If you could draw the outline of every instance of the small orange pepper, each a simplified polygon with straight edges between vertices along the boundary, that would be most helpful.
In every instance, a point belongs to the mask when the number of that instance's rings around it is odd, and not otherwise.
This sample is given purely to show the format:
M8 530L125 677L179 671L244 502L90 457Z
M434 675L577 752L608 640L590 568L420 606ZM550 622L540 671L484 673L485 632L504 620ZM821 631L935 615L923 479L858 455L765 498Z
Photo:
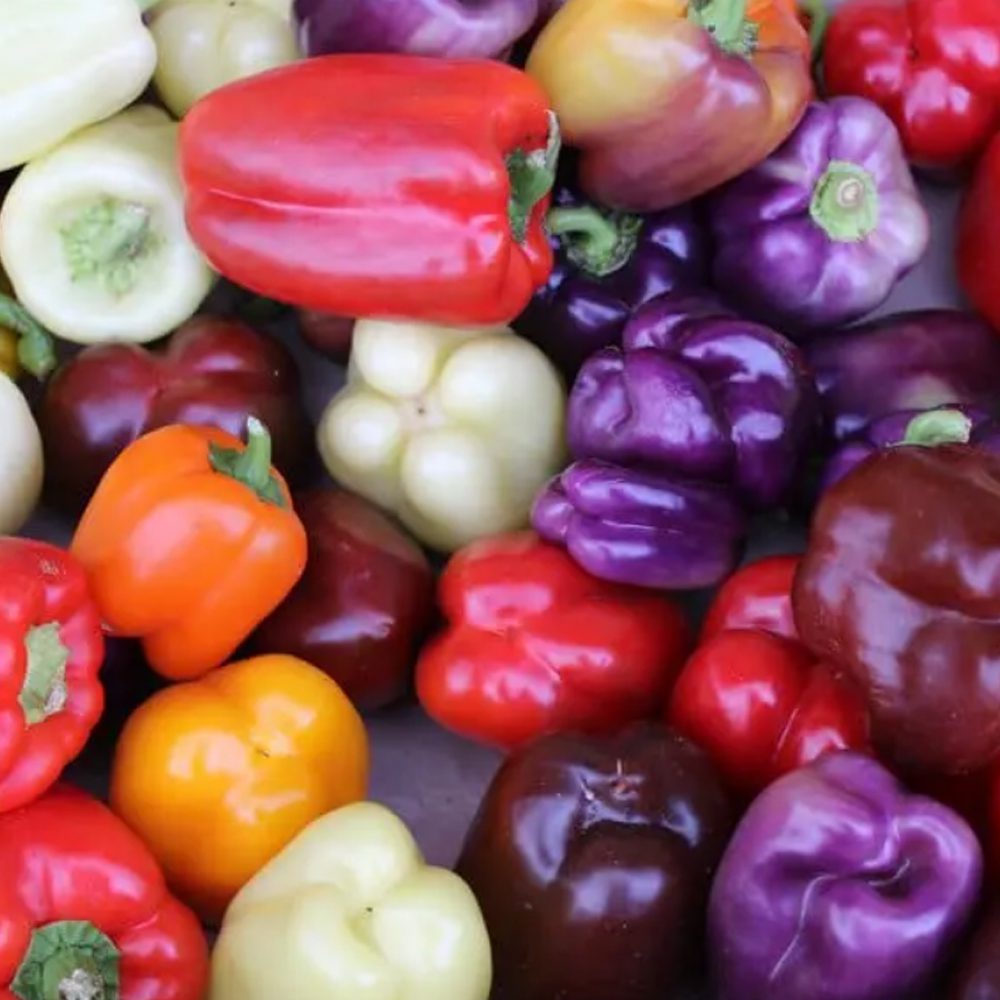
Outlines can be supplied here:
M142 639L149 664L159 673L172 681L196 678L224 662L259 623L283 600L305 570L307 546L305 530L294 512L286 483L270 465L270 437L261 422L248 420L248 445L217 429L174 425L148 433L126 448L106 472L80 522L70 549L88 571L92 591L107 629L114 634Z
M327 812L365 797L368 773L368 743L362 719L337 684L319 669L292 656L268 655L226 665L199 680L162 689L134 713L123 730L113 759L110 805L144 841L159 861L173 890L209 923L218 923L234 894L309 823Z

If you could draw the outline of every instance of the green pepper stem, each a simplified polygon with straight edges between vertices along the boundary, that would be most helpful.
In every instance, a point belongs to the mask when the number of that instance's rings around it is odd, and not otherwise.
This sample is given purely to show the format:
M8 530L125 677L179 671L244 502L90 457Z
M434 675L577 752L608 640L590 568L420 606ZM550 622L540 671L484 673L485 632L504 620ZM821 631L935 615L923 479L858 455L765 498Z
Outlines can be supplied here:
M22 305L9 296L0 293L0 325L7 327L19 335L17 348L18 360L24 369L40 379L48 375L56 365L56 358L53 337Z
M556 115L549 111L549 133L546 147L527 153L523 150L517 149L507 157L506 164L510 186L508 213L512 232L516 241L521 244L526 241L532 214L537 204L550 193L555 182L556 172L561 145L561 135Z
M831 19L831 14L827 4L827 0L798 0L798 7L808 15L810 24L809 32L813 61L817 62L821 59L827 30Z
M879 198L873 177L867 170L851 162L834 160L830 162L826 170L816 184L809 208L811 218L834 242L862 242L877 228L879 217Z
M593 277L605 277L619 270L629 262L635 252L643 222L639 216L612 213L606 215L591 205L558 207L550 210L546 220L549 231L560 239L571 261Z
M747 0L691 0L688 11L688 18L709 32L719 47L731 54L747 57L753 54L756 48L759 34L759 26L747 18Z
M119 1000L119 971L120 953L109 937L88 921L59 921L36 928L31 937L28 950L10 985L11 992L22 1000Z
M902 444L930 447L947 444L966 444L970 441L973 424L969 417L956 409L940 409L923 412L914 417L907 426Z
M68 698L66 668L70 652L61 640L58 623L52 622L47 624L35 626L28 630L24 642L27 660L24 680L18 700L28 727L42 722L64 709Z
M271 437L265 425L258 419L252 416L247 419L247 442L245 448L235 449L224 448L213 443L209 448L209 459L211 467L217 472L230 477L247 486L263 501L284 508L287 504L278 481L271 468L272 452Z

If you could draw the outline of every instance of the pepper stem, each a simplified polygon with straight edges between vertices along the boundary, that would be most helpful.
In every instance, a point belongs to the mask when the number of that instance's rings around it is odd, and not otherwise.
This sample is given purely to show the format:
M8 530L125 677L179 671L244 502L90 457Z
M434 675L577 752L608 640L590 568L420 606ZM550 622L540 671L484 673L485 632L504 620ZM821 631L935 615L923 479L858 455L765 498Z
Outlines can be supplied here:
M550 210L546 220L549 231L560 239L570 260L584 271L594 277L605 277L619 270L628 263L636 250L643 221L639 216L614 213L606 215L592 206L559 207Z
M916 416L908 423L902 444L931 447L946 444L966 444L970 441L973 424L969 417L956 409L941 409L927 411Z
M119 1000L119 969L120 953L110 938L88 921L61 921L39 927L33 932L27 952L10 986L12 994L20 1000Z
M64 709L68 698L66 667L70 652L60 639L58 622L47 623L30 628L24 640L27 662L24 681L18 700L28 726L39 724Z
M834 242L861 242L877 228L879 217L879 203L878 192L871 174L865 169L847 161L831 161L815 187L810 205L810 217Z
M719 47L730 54L748 57L753 54L757 46L759 34L759 25L747 17L747 0L691 0L688 10L688 18L709 32Z
M519 243L525 243L532 214L536 206L550 193L555 182L558 159L561 146L561 135L556 115L549 111L549 133L546 147L527 153L519 149L507 156L506 164L510 186L508 209L510 224L515 240Z
M218 473L229 476L247 486L263 501L284 508L287 504L279 483L271 468L272 445L270 435L265 425L254 416L247 419L247 442L245 447L240 449L229 449L213 443L209 445L209 461L212 468Z
M808 18L809 22L809 35L814 63L821 59L826 33L831 19L831 15L827 5L827 0L798 0L798 5Z
M36 321L24 307L10 296L0 293L0 325L5 326L19 335L17 350L18 360L22 368L41 379L48 375L56 366L56 357L52 335L40 324Z

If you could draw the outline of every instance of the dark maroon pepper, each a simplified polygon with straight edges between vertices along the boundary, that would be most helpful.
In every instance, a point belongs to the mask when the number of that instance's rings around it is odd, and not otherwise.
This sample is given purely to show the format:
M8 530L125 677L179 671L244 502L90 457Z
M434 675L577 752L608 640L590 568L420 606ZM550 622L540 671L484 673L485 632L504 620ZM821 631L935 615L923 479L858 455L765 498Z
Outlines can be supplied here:
M1000 903L995 903L985 914L960 963L949 996L951 1000L1000 1000Z

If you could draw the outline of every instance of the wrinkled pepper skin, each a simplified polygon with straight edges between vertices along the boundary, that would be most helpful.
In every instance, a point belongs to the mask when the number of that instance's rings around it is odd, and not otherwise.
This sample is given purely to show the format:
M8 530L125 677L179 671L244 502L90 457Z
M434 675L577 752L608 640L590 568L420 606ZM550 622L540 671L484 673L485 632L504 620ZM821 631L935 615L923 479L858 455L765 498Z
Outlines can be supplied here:
M613 733L628 723L656 713L688 650L691 636L682 611L664 597L603 582L584 572L567 553L527 532L490 538L470 545L451 558L439 582L439 604L449 624L422 651L417 668L418 695L426 712L439 723L466 736L508 749L553 732Z
M798 555L781 555L759 559L738 569L716 590L703 621L700 637L702 643L729 629L761 629L789 639L798 639L798 633L794 620L791 598L793 582L800 560Z
M103 997L107 1000L202 1000L208 977L208 947L195 916L169 893L162 874L144 843L100 801L69 786L58 786L30 805L0 817L0 867L4 875L0 896L4 932L0 941L0 999L5 1000L53 1000Z
M509 757L489 788L468 836L456 871L469 882L482 908L495 952L493 1000L663 1000L674 995L696 961L710 880L732 826L732 812L725 793L705 755L686 740L657 726L638 726L608 739L566 735L541 739Z
M871 457L825 494L813 519L808 548L797 576L792 600L802 641L818 656L854 677L865 693L871 713L873 741L887 759L912 768L960 774L987 765L1000 750L1000 693L992 675L1000 649L998 590L995 577L1000 547L1000 457L978 448L959 445L922 446L903 445Z
M1000 126L1000 8L991 0L848 0L837 7L825 34L823 67L825 85L830 94L853 94L872 100L891 116L900 133L908 156L917 166L951 172L973 160Z
M997 407L997 386L1000 382L1000 340L983 321L971 313L954 310L925 310L896 314L812 340L806 346L807 361L815 375L824 415L832 433L839 441L854 434L875 419L901 410L925 410L945 404L968 404L994 412Z
M882 304L896 285L923 257L930 239L930 224L892 121L875 105L859 98L843 97L812 105L788 140L768 158L708 198L709 216L716 249L713 265L714 286L744 314L798 336L856 321Z
M713 885L709 914L710 955L719 1000L893 1000L921 997L945 961L972 914L981 882L982 859L978 841L963 819L936 801L907 793L880 764L862 755L841 751L781 778L754 801L731 839Z
M0 635L0 813L22 806L37 798L57 781L65 766L80 753L103 711L104 695L100 677L105 648L99 613L90 592L83 567L68 553L48 543L18 537L0 537L0 603L3 609L3 629Z
M342 55L316 58L241 81L208 95L186 116L181 132L181 166L187 189L187 219L192 236L215 267L234 282L266 297L317 311L356 317L400 318L457 325L505 324L519 314L552 271L552 253L543 224L555 173L559 131L543 90L525 74L502 63L377 55Z
M84 512L72 541L72 551L87 570L92 590L106 628L119 636L142 638L146 656L153 669L170 680L194 679L222 663L289 592L306 568L307 536L292 507L287 485L271 466L268 432L251 417L248 446L219 429L173 425L155 430L129 445L112 464Z
M752 797L782 775L811 762L826 753L844 749L866 750L868 746L867 710L860 692L853 683L834 674L826 665L819 663L800 642L758 629L730 629L701 643L678 676L665 715L668 723L707 752L728 784L742 795Z
M571 382L586 359L597 350L620 343L622 331L636 308L662 293L700 288L708 284L710 251L707 234L697 209L687 204L643 217L604 210L584 200L574 188L564 184L557 187L547 221L555 263L550 279L535 295L514 327L541 347Z
M501 57L531 29L539 14L539 0L355 0L346 4L341 0L295 0L293 8L302 49L308 57L345 52L367 53L394 52L434 57L475 58Z
M64 363L48 382L38 417L45 447L48 492L62 507L78 512L86 505L109 466L126 446L148 431L172 424L217 427L237 437L243 433L249 416L260 418L272 435L275 465L291 479L302 473L309 451L310 428L302 403L299 377L293 358L279 342L235 320L201 317L184 325L161 347L151 350L137 345L121 343L89 347Z
M657 474L593 459L574 462L541 491L532 510L532 525L543 539L564 546L584 569L603 580L636 586L670 590L685 590L716 585L732 572L740 558L748 526L747 514L726 486Z
M783 500L796 474L802 451L814 427L816 400L812 377L798 348L774 330L741 320L709 298L700 295L666 294L641 307L624 328L621 348L609 347L592 356L582 368L571 391L567 421L569 446L575 458L596 458L622 465L639 467L682 478L729 484L739 499L751 507L768 508Z
M582 150L580 182L584 191L600 203L625 211L651 212L681 204L743 173L777 148L798 122L812 96L810 41L791 4L781 0L652 0L575 0L558 11L535 42L526 69L548 92L568 144Z
M971 184L966 190L958 221L957 254L958 273L962 287L975 308L984 316L995 329L1000 329L1000 252L991 223L1000 211L1000 138L995 138L990 144L977 166Z
M398 699L409 689L416 652L430 625L434 607L434 577L429 563L421 548L369 502L340 489L318 489L294 495L294 507L306 530L309 553L305 573L288 596L255 632L250 642L256 651L292 654L319 668L336 681L356 706L367 711L380 708Z
M368 742L362 720L340 688L316 667L290 656L262 656L226 665L197 681L171 686L154 695L133 714L122 732L112 764L110 796L112 807L143 839L162 866L172 887L206 922L217 924L231 899L247 881L313 820L336 808L365 797L368 774Z
M960 962L947 1000L1000 1000L1000 906L994 903L988 910L979 925Z

